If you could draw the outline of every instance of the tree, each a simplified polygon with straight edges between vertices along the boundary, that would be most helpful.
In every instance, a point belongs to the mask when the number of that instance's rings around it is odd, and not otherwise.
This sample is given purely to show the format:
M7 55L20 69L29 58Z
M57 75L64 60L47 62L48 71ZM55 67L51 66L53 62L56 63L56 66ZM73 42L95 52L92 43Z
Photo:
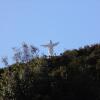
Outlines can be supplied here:
M22 51L20 49L14 48L13 47L14 54L13 59L14 59L16 63L18 63L22 62Z
M8 60L7 56L3 57L2 58L2 62L7 68L8 64Z

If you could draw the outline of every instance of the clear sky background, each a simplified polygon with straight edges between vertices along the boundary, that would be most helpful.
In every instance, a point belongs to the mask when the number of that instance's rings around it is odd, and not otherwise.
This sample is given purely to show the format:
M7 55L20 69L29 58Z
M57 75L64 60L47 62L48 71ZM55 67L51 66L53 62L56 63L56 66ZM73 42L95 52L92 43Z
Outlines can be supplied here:
M53 40L54 42L59 41L60 43L58 47L56 48L55 52L59 54L61 52L62 52L67 49L70 49L82 47L86 45L98 43L100 43L100 0L0 0L0 57L7 55L11 64L11 58L13 54L12 51L12 47L20 47L23 41L24 41L29 44L32 44L36 46L40 49L41 53L47 54L47 50L39 46L42 44L44 44L49 42L49 40Z

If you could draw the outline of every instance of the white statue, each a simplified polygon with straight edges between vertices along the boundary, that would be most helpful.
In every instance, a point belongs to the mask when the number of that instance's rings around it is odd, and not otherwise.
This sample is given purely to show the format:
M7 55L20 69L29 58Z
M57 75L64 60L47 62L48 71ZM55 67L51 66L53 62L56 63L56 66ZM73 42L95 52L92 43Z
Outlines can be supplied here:
M54 54L54 47L58 45L59 43L60 42L53 43L50 39L50 43L46 45L41 45L41 46L49 48L48 49L50 57L51 56L55 55Z

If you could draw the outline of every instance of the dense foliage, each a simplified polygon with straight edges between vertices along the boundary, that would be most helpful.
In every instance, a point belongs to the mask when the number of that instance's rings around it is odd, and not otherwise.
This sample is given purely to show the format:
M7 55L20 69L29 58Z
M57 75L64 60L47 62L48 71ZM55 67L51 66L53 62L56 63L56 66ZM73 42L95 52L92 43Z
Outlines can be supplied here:
M100 100L100 44L94 44L96 45L86 46L83 48L76 49L72 50L68 50L58 56L54 56L50 57L44 56L40 57L36 56L31 59L30 59L28 55L28 60L26 57L25 60L27 62L23 62L22 60L18 62L18 60L16 57L16 63L12 65L2 69L0 69L0 100ZM36 52L37 49L32 48L34 49L33 55L33 57ZM27 53L23 52L25 53L24 55Z

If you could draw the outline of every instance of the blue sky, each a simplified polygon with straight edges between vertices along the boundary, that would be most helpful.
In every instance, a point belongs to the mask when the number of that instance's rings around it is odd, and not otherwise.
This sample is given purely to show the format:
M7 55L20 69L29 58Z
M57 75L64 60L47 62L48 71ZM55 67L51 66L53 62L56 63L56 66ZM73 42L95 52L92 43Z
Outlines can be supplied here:
M49 40L53 40L54 42L59 41L60 43L58 47L55 49L56 53L58 53L62 52L67 49L70 49L82 47L85 45L93 44L96 43L100 43L100 0L0 0L0 57L7 55L9 58L11 64L11 58L13 54L11 48L14 47L20 47L22 42L24 41L29 44L32 44L36 46L40 49L41 53L47 54L47 50L40 47L41 44L48 43Z

